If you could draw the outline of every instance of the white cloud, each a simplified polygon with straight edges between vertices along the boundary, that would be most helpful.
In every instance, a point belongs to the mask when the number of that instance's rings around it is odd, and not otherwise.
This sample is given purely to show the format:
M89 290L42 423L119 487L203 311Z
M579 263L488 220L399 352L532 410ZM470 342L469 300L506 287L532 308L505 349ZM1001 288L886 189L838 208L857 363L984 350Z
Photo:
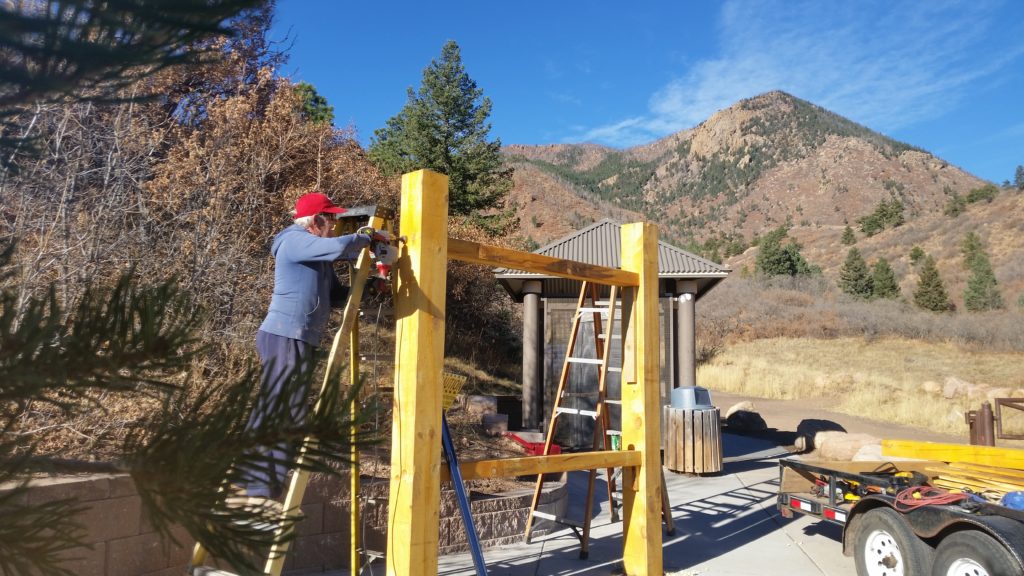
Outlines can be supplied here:
M622 147L645 142L694 125L739 100L779 88L885 133L942 115L960 104L973 84L993 78L1024 53L1024 40L1017 38L1001 39L992 34L998 6L983 2L857 2L853 3L744 0L732 0L723 6L717 29L719 54L698 61L650 96L647 114L587 130L574 140L589 140Z

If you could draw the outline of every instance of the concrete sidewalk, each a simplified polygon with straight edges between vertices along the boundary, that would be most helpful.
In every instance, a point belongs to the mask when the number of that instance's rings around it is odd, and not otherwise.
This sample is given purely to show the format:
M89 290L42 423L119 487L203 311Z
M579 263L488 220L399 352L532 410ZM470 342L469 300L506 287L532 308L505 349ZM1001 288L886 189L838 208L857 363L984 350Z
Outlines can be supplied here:
M722 474L708 477L693 477L665 472L676 529L674 536L664 536L664 563L666 574L713 576L854 576L856 572L852 559L841 555L841 528L803 516L792 520L782 519L775 507L778 479L777 459L788 452L768 441L725 433L723 437L724 462ZM619 567L622 550L622 522L611 524L607 501L596 504L589 559L579 560L579 541L569 530L561 531L528 545L518 544L484 550L489 575L494 576L600 575L614 574ZM471 557L467 553L439 557L439 574L471 576L475 574ZM570 517L580 518L585 491L586 472L570 473ZM363 574L384 574L383 562L364 569ZM597 494L604 494L603 487L598 487Z

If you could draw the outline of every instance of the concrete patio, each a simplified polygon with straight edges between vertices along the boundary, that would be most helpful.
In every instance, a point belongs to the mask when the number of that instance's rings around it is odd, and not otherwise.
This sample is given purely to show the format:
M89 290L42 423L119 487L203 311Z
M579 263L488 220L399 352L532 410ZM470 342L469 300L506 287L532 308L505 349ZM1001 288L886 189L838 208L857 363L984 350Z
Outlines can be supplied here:
M784 449L767 440L723 433L724 464L722 473L714 476L695 477L665 472L676 529L674 536L664 536L664 563L666 574L713 576L808 576L813 575L854 576L856 572L852 559L841 555L841 528L805 517L788 520L781 518L775 508L778 457L789 455ZM596 504L589 559L579 560L579 541L568 529L526 545L522 543L484 550L489 575L497 576L593 575L616 574L622 552L621 523L611 524L607 502ZM473 576L475 572L470 554L466 553L439 557L439 574ZM570 517L580 518L586 480L585 472L570 473ZM365 566L362 574L384 574L383 561ZM330 573L335 576L350 573L343 571Z

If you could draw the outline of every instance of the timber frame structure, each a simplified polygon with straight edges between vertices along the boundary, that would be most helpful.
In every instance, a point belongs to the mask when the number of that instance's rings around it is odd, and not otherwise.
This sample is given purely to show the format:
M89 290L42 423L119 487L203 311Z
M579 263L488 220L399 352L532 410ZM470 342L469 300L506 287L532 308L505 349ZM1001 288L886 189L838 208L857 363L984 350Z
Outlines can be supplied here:
M448 178L425 169L403 175L399 230L406 242L401 245L395 280L396 362L392 432L392 452L386 559L387 575L437 575L438 563L440 484L449 477L442 473L440 454L446 283L446 270L449 259L533 272L621 287L623 296L622 450L465 462L459 465L464 479L511 476L614 467L623 468L623 572L631 576L663 574L661 518L660 398L659 386L658 232L653 224L640 222L621 226L621 270L448 238Z

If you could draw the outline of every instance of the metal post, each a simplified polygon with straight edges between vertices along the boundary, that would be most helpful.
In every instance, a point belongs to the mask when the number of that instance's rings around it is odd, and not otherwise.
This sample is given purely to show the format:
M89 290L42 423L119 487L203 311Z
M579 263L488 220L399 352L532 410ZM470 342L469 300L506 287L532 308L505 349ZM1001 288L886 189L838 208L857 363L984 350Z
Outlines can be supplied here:
M994 427L994 418L992 408L990 402L982 402L981 408L977 415L978 437L978 441L979 445L990 446L995 446Z
M695 304L697 288L695 280L679 280L676 284L677 292L679 292L678 301L677 320L679 371L679 385L685 387L696 385L696 371Z
M522 413L523 427L529 429L539 429L544 418L543 405L544 328L541 302L542 282L535 280L524 282L523 291L523 386Z

